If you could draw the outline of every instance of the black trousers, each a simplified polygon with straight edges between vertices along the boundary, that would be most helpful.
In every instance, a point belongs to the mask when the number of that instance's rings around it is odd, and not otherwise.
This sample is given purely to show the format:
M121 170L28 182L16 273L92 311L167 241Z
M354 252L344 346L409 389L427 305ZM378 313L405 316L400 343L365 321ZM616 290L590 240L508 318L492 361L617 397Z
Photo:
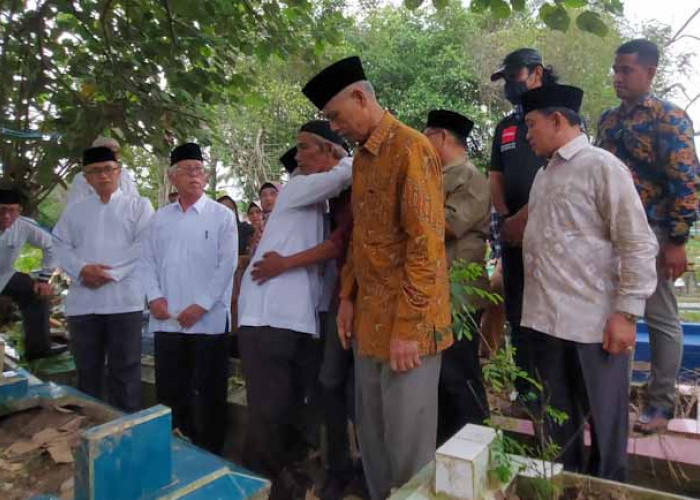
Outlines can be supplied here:
M33 281L29 275L17 272L10 279L0 294L11 298L19 308L23 319L24 335L25 359L32 360L46 356L50 351L50 330L49 326L50 306L48 298L40 297L35 294L32 287Z
M438 430L437 435L438 447L455 434L465 425L469 423L482 425L490 415L486 393L483 383L483 378L478 356L480 337L478 333L472 331L472 339L464 337L455 341L453 345L442 353L442 361L438 389ZM477 311L475 323L479 324L482 311Z
M105 358L107 359L107 401L114 406L127 412L134 412L141 408L141 337L143 321L143 311L125 313L97 315L97 314L73 316L68 316L68 325L71 337L71 348L75 361L78 374L78 389L96 398L104 399L102 383L104 378Z
M244 326L239 329L239 344L242 366L246 380L249 426L244 452L244 465L254 471L275 480L286 466L290 465L304 456L306 444L304 436L298 431L303 418L305 389L308 371L305 366L311 339L307 334L271 327L256 327Z
M191 439L193 443L213 453L219 454L222 450L226 434L226 425L229 359L226 334L190 334L171 332L155 332L155 343L156 394L159 402L172 408L173 426Z
M348 430L348 420L354 420L354 362L352 349L344 350L338 337L336 324L337 304L336 299L329 313L323 315L324 343L323 363L321 367L320 382L323 389L323 408L327 442L327 468L332 473L343 475L350 474L353 469L353 463L351 457Z
M531 377L534 373L533 354L532 356L528 329L520 327L524 287L524 272L522 252L521 247L511 247L503 246L502 258L504 287L504 295L506 316L511 328L510 334L512 345L515 349L515 359L516 365L527 372ZM516 384L516 388L521 395L528 394L532 389L529 383L519 380Z
M555 409L566 413L569 418L561 425L549 418L545 418L545 434L561 447L561 454L557 462L561 462L567 470L622 482L626 480L627 462L629 383L628 368L628 354L613 355L603 350L601 343L585 344L557 338L530 330L537 378L542 381L544 387L543 402ZM587 421L590 425L591 441L590 455L586 458L584 444L584 426Z

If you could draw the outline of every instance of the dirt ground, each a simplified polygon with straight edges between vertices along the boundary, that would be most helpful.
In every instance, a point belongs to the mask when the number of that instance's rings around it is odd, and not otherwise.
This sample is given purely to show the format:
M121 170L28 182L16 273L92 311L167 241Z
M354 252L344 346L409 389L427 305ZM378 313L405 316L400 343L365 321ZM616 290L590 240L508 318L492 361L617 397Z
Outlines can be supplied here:
M4 500L24 500L40 493L57 495L62 499L73 499L73 460L74 450L78 446L82 429L106 422L110 417L87 405L74 402L58 402L50 405L40 406L0 418L0 497Z

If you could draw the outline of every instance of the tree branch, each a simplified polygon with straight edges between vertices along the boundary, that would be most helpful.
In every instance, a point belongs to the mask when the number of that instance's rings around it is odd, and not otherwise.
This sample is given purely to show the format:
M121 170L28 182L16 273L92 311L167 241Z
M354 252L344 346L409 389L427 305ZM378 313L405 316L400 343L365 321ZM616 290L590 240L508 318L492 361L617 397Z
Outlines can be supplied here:
M168 20L168 24L171 40L174 47L177 48L177 42L174 29L174 25L172 11L170 3L170 0L163 0L163 4L167 15Z
M699 93L693 97L685 107L685 111L687 111L694 103L700 99L700 93Z
M681 27L671 38L667 43L666 46L668 46L680 39L680 34L683 32L696 16L700 14L700 8L698 8L686 21Z

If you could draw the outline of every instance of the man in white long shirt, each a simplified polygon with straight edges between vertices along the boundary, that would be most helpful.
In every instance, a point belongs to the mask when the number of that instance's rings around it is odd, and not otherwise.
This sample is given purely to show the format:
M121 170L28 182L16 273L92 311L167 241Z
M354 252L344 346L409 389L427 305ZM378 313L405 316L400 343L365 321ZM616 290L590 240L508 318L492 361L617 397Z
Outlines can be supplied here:
M67 194L66 206L96 193L91 185L85 177L83 172L79 172L74 177ZM121 168L118 181L119 187L123 194L134 196L139 196L138 190L131 175L125 168ZM120 144L115 139L106 137L99 137L93 141L91 147L106 147L113 151L117 159L120 151Z
M555 85L529 91L522 97L527 128L527 138L537 156L549 158L547 165L537 173L530 195L528 220L523 241L525 281L522 325L531 337L536 376L541 377L545 390L544 403L569 415L564 423L546 422L546 433L562 449L560 459L566 469L620 481L625 481L627 462L628 396L628 359L635 342L636 318L643 314L646 300L656 288L656 267L657 241L649 226L630 172L622 162L607 151L590 145L580 128L581 120L578 114L584 92L574 87ZM588 463L584 462L584 426L587 419L591 432L591 451Z
M49 300L51 289L48 282L55 268L54 251L50 233L44 230L34 221L26 217L20 216L22 199L21 193L14 189L0 189L0 295L10 297L18 306L23 317L25 358L31 360L50 355ZM13 267L25 242L43 251L42 269L37 280L32 279L28 274L16 272Z
M153 214L153 208L146 198L124 194L119 187L120 168L113 151L105 147L92 147L83 153L83 172L95 193L68 206L55 226L53 233L60 267L70 276L71 282L65 305L71 339L71 345L78 373L78 389L96 398L102 398L102 382L106 356L107 366L108 402L129 413L138 410L141 404L141 338L145 292L142 279L138 271L142 245L148 223Z
M233 212L226 207L208 198L204 193L207 180L201 149L195 143L186 143L174 149L171 154L170 180L178 192L178 201L158 210L152 221L143 257L143 271L151 316L149 330L155 333L156 390L158 401L172 408L173 424L198 445L214 453L220 453L225 437L228 364L227 332L230 326L230 308L233 278L238 256L237 228Z
M319 264L294 268L261 284L253 282L251 265L244 275L239 300L239 342L244 373L246 377L250 426L244 459L247 466L273 480L273 496L285 495L279 491L282 470L298 458L299 446L294 443L296 412L302 404L304 368L311 339L319 335L318 310L322 293L322 284ZM352 162L341 145L345 142L331 130L328 122L315 120L302 127L297 138L297 173L281 190L253 259L254 264L268 254L293 255L318 245L324 240L324 213L327 199L336 196L351 184ZM317 153L313 162L303 161L308 157L307 150Z

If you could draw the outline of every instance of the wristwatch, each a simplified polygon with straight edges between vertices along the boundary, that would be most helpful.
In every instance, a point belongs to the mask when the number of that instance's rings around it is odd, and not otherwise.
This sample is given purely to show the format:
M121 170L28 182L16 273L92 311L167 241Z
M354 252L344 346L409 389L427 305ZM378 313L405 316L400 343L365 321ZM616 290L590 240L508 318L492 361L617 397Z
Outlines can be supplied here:
M636 323L639 318L635 315L627 312L619 311L618 310L618 314L622 315L624 318L633 323Z

